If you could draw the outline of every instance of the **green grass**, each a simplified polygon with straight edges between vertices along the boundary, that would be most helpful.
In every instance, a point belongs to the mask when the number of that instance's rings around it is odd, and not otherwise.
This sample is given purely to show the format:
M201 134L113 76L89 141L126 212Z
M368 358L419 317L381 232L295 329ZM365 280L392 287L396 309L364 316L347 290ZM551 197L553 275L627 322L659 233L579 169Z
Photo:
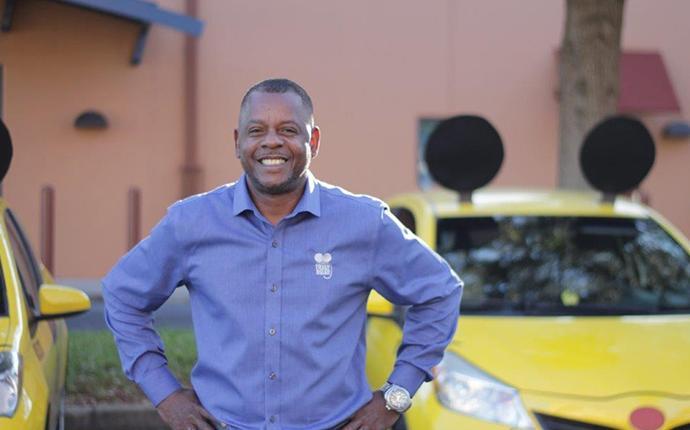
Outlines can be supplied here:
M95 331L78 331L72 330L69 335L69 349L66 391L68 404L85 404L121 402L136 403L145 401L145 397L134 383L128 380L123 373L111 333L105 330ZM189 385L189 374L196 359L196 349L192 331L188 329L161 329L160 333L164 343L169 365L172 371L184 385Z

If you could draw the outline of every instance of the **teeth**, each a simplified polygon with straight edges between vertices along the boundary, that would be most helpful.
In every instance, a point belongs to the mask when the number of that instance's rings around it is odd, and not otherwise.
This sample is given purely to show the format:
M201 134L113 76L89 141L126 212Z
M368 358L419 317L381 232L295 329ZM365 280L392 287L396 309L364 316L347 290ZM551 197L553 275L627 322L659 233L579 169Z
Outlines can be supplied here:
M282 164L286 162L284 159L276 158L266 158L268 159L263 159L259 162L264 165L277 165Z

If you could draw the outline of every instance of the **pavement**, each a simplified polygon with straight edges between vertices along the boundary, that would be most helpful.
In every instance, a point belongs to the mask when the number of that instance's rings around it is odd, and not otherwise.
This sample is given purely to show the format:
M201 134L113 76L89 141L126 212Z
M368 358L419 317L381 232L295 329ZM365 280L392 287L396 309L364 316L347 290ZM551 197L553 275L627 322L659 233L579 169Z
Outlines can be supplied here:
M104 306L100 284L100 280L96 279L60 279L56 281L61 285L74 287L82 290L91 298L92 305L90 310L82 314L65 319L70 330L99 330L106 329L103 310ZM187 289L183 287L179 287L173 294L158 310L154 312L154 319L156 327L177 328L192 328L191 310L189 304L189 298Z
M56 278L56 284L77 288L85 292L89 296L92 301L102 301L102 292L100 284L100 278ZM183 287L178 287L168 301L169 302L184 303L188 302L189 298L187 289Z
M188 302L169 301L153 313L155 328L192 328L192 323L191 310ZM85 313L65 319L69 330L103 330L107 329L104 317L104 302L97 300L92 300L91 309Z

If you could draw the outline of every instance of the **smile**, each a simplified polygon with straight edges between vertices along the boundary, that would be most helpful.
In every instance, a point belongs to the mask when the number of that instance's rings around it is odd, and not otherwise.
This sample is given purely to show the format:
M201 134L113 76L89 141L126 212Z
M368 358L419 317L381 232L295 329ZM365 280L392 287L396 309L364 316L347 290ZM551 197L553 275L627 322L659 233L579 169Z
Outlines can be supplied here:
M268 165L272 166L275 165L280 165L286 163L286 160L281 158L265 158L260 160L261 165Z

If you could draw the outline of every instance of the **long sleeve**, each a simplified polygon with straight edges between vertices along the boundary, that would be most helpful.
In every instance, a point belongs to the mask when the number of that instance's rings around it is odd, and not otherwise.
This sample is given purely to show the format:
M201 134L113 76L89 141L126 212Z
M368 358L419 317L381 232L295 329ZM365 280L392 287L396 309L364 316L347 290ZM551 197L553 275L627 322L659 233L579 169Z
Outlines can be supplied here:
M405 388L413 395L422 383L432 379L431 369L441 361L444 350L454 335L459 314L459 306L462 293L462 282L445 261L405 227L384 207L381 213L381 220L374 246L374 256L372 260L372 287L388 300L398 305L409 306L404 322L402 343L399 349L394 369L388 380Z
M150 236L144 239L120 260L102 281L106 323L113 333L124 371L128 378L136 382L155 406L173 392L180 388L180 384L168 368L162 341L153 326L152 312L159 308L169 297L177 286L185 277L184 250L176 236L176 217L178 212L173 205L167 214L151 232Z

